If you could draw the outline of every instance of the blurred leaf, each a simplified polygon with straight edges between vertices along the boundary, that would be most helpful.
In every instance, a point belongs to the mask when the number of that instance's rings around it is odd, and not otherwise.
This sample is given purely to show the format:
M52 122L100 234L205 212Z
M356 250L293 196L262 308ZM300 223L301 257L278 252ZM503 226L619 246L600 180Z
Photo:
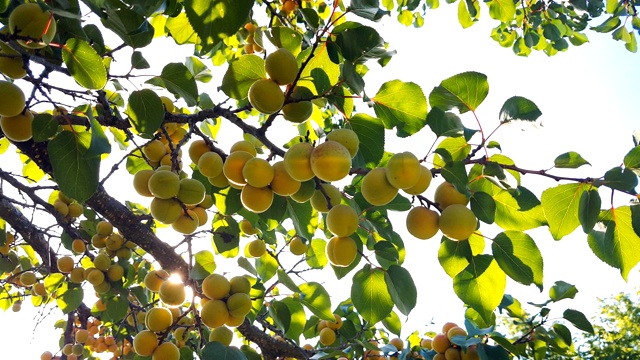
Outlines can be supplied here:
M245 360L247 359L245 355L238 348L230 346L225 346L219 342L215 341L206 343L202 349L202 358L209 360Z
M309 202L300 203L290 200L286 200L286 205L288 212L288 216L292 221L297 234L307 240L311 240L318 226L318 212L314 209L312 207Z
M381 120L363 113L358 113L351 117L348 121L353 131L357 134L360 141L357 157L361 157L363 162L366 167L371 168L377 166L382 158L384 151L385 137L384 128Z
M216 266L213 254L207 250L203 250L194 254L195 263L191 269L190 278L197 280L203 279L214 272Z
M582 193L579 204L578 217L584 233L588 234L594 227L597 222L598 218L601 208L601 199L597 189L593 188Z
M58 130L58 124L52 115L47 113L40 113L35 115L32 124L32 137L35 142L42 142L48 140L56 134Z
M595 334L594 329L591 323L583 313L577 310L571 309L566 309L563 313L563 318L567 320L573 324L577 328L581 330L589 333L593 335Z
M570 284L563 281L556 281L549 291L549 296L552 301L558 301L564 299L573 299L578 291L575 286Z
M638 184L638 178L632 170L625 168L619 167L615 167L605 173L604 178L603 185L615 190L619 190L629 192L635 194L635 188Z
M247 19L254 4L254 0L185 0L183 3L185 11L191 25L199 36L204 51L210 50L214 45L226 38L234 35Z
M379 8L379 0L352 0L348 8L348 11L356 15L369 20L376 21L380 20L383 16L391 14L389 11L385 11Z
M66 314L78 308L82 302L84 298L84 293L82 287L78 286L73 287L64 289L59 289L57 293L56 302L59 308Z

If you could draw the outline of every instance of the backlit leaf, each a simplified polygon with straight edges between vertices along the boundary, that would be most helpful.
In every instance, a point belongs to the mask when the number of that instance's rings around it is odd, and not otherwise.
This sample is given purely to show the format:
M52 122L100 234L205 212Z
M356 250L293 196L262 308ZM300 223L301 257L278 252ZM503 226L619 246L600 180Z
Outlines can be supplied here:
M168 63L163 69L160 76L152 78L148 82L165 88L173 94L184 99L188 106L194 106L197 104L198 96L198 91L195 77L183 63Z
M241 100L247 97L249 88L255 81L266 77L266 73L264 65L264 61L261 57L254 55L245 55L240 57L236 60L230 63L228 68L222 80L221 89L227 96L237 100Z
M531 121L537 120L542 114L537 105L528 99L520 96L513 96L504 103L500 111L499 116L501 122L504 123L516 120ZM512 0L505 0L509 2L513 4Z
M386 289L385 272L380 269L372 269L368 263L354 275L351 290L351 298L354 306L363 319L373 325L384 319L392 311L394 303L389 293L380 289Z
M590 165L590 163L584 159L581 155L576 152L571 151L560 155L554 160L554 166L558 168L570 168L575 169L587 164Z
M495 309L500 303L504 294L504 290L506 286L506 276L492 256L488 255L478 255L472 257L468 266L454 277L453 282L454 286L454 290L459 298L466 304L478 312L485 321L489 321Z
M551 234L555 240L560 240L562 237L571 233L581 224L578 215L581 196L587 189L586 184L576 183L574 184L564 184L545 190L542 194L541 199L544 212Z
M573 324L577 328L594 335L594 329L591 323L583 313L577 310L571 309L566 309L563 313L563 318L567 320Z
M300 302L312 312L312 313L320 318L327 320L335 320L331 308L331 302L329 294L322 285L316 282L308 282L299 285L300 291Z
M488 94L489 88L486 75L475 72L463 72L442 81L441 84L433 89L429 97L429 102L432 107L437 107L445 111L455 108L461 113L469 111L475 111Z
M428 111L426 98L420 86L412 82L403 82L399 80L393 80L383 84L376 95L372 98L376 115L380 118L387 129L397 128L397 135L401 137L407 137L421 130L426 125L427 109Z
M190 23L200 38L201 44L205 51L210 49L216 44L226 38L235 34L247 18L254 4L254 0L184 0L184 8Z
M357 113L348 120L351 127L358 136L360 143L355 161L360 158L364 166L371 168L375 167L381 160L384 152L385 136L383 124L380 119L371 116L363 113Z
M62 48L62 58L69 72L78 83L81 86L91 90L101 89L106 85L107 79L106 70L101 58L90 44L83 40L75 38L69 38Z
M85 201L94 194L98 187L100 161L100 157L96 156L87 156L87 150L89 146L91 136L88 132L74 133L67 131L63 131L50 141L47 146L53 170L54 177L61 191L67 195L81 203Z
M417 290L414 282L409 272L403 267L396 265L391 265L385 273L385 281L390 295L397 308L399 309L401 313L408 316L412 309L415 307L417 299Z
M541 291L543 286L543 258L536 244L532 238L525 233L517 231L506 231L497 235L492 243L492 252L495 259L505 273L513 279L525 285L535 284Z

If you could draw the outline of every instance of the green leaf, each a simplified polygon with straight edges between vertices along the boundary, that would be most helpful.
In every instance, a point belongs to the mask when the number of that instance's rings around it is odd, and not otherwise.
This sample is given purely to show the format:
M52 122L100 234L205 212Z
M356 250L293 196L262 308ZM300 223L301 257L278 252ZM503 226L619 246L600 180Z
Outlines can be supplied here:
M447 163L456 162L460 162L467 158L471 151L471 146L469 145L464 137L457 137L453 138L446 138L438 144L438 146L435 151L436 155L434 158L434 165L437 167L444 167Z
M638 184L638 178L632 170L625 168L619 167L615 167L605 173L604 178L603 185L615 190L619 190L629 192L635 195L635 188Z
M133 91L129 97L127 107L127 114L130 118L134 126L138 132L151 138L155 132L159 129L164 119L165 111L161 99L153 90L147 89Z
M285 336L292 339L297 340L304 330L306 323L306 315L302 305L297 301L292 298L288 297L281 301L288 309L290 316L290 321L287 328L285 330Z
M585 164L592 165L581 156L581 155L576 152L571 151L560 155L554 160L554 166L558 168L569 168L573 169L578 168Z
M462 137L464 134L464 127L459 117L451 112L445 112L439 108L435 107L428 112L426 125L427 124L437 137Z
M507 123L515 120L534 121L538 119L542 114L542 113L534 102L526 98L519 96L513 96L504 103L499 113L499 116L501 123ZM511 0L507 0L508 2L512 2Z
M629 51L633 53L636 53L638 48L637 41L635 34L635 32L631 32L628 40L625 44L625 48Z
M137 69L146 69L150 68L150 66L140 51L134 51L131 56L131 60L132 68Z
M505 273L510 277L516 281L526 285L535 284L542 292L543 284L543 259L539 249L534 241L530 236L523 232L515 231L505 231L496 236L492 244L492 252L495 259Z
M474 213L479 220L484 222L488 224L492 224L495 220L496 204L493 198L489 195L483 192L479 191L473 193L470 202L471 208Z
M463 28L467 28L473 25L477 19L472 16L472 11L477 13L474 2L469 2L465 0L460 0L458 6L458 20ZM468 6L471 5L471 7Z
M384 41L375 29L367 26L352 27L338 33L334 42L340 47L340 51L345 59L354 63L362 63L371 58L377 58L378 50L384 47Z
M543 210L548 223L550 232L555 240L559 240L564 236L569 234L575 230L580 224L578 216L581 196L587 189L587 185L580 183L573 184L564 184L548 189L543 192L541 197Z
M601 207L601 200L599 193L597 189L593 188L582 193L579 204L578 217L584 233L588 234L594 227L597 222Z
M256 269L260 277L264 282L272 278L276 275L278 268L278 263L276 259L272 256L267 253L256 259Z
M634 230L632 223L632 215L630 206L624 206L602 212L600 216L600 220L606 227L605 232L593 230L588 237L588 243L595 255L607 264L620 270L622 277L626 281L629 273L640 260L640 238Z
M383 124L381 120L364 113L358 113L351 117L348 121L352 129L358 136L360 143L356 157L356 159L361 158L363 165L369 168L372 168L378 165L384 153L385 136Z
M300 291L300 302L310 310L315 315L322 319L334 321L335 319L331 307L330 297L328 293L321 284L314 282L308 282L299 285Z
M185 60L185 65L189 71L194 77L195 80L204 83L208 83L212 78L211 70L200 60L194 56L190 56Z
M207 250L203 250L198 252L194 255L195 263L191 269L190 278L192 279L199 280L203 279L214 272L216 266L213 254Z
M640 176L640 146L636 146L625 155L623 162L625 168L630 169L636 173L636 175Z
M420 86L412 82L403 82L399 80L393 80L383 84L376 95L372 98L376 115L380 118L387 129L397 128L397 135L401 137L406 137L412 135L422 129L426 125L427 109L428 111L426 98Z
M338 81L340 74L340 66L332 61L329 55L328 47L326 43L318 47L313 55L303 70L297 85L301 87L307 87L315 96L329 91ZM312 48L307 48L298 55L298 59L307 59L310 55Z
M437 107L445 111L456 108L462 113L469 111L475 111L488 94L489 88L486 75L475 72L464 72L446 79L441 82L439 86L434 88L429 97L429 102L432 107Z
M154 30L148 21L142 16L127 8L121 8L116 10L112 9L108 9L104 11L106 16L101 19L103 25L116 33L125 43L133 48L141 48L150 44L153 38Z
M391 312L387 317L382 320L383 325L392 333L397 335L400 336L401 332L401 328L402 326L401 321L397 314L393 311L391 311Z
M125 318L129 311L129 300L123 296L119 295L117 296L110 297L107 301L106 305L107 309L107 313L110 318L112 322L117 322Z
M93 115L91 108L89 108L86 115L90 118L91 136L91 142L89 148L87 152L87 156L99 156L103 154L107 154L111 152L111 144L105 134L101 124L97 120Z
M389 293L381 290L386 288L385 273L382 269L372 269L368 263L354 275L351 290L351 298L354 306L363 319L373 325L386 318L393 308L394 303Z
M199 37L204 51L208 51L215 45L222 40L235 34L246 20L254 4L254 0L185 0L183 3L189 21Z
M222 79L221 90L228 96L234 99L239 100L245 99L248 95L248 90L255 81L266 77L265 65L264 61L261 57L254 55L243 55L236 60L229 63L229 66Z
M263 32L272 44L279 48L284 48L292 52L294 55L300 53L303 38L301 34L287 27L283 26L273 26Z
M459 298L466 304L478 312L485 321L489 322L495 309L500 303L504 294L504 290L506 286L506 276L492 256L488 255L478 255L472 257L468 266L454 277L453 282L454 286L454 290Z
M297 234L298 235L308 240L311 240L318 226L318 212L314 209L312 207L309 202L300 203L287 199L286 202L287 204L288 216L292 221Z
M385 280L388 291L393 301L400 312L405 315L408 316L412 309L415 307L417 299L417 290L414 282L409 272L403 267L396 265L391 265L385 273Z
M513 0L490 0L488 4L491 18L498 20L504 23L511 23L514 19L516 11L515 4Z
M85 88L94 90L101 89L106 85L107 79L107 75L106 70L101 58L90 44L83 40L75 38L69 38L62 49L62 58L69 72L78 84Z
M83 301L84 293L82 287L78 286L74 287L68 288L62 292L58 291L57 293L56 302L58 306L63 312L65 314L77 309Z
M57 133L58 129L58 123L51 114L45 113L40 113L35 115L32 124L32 137L35 142L40 142L47 141Z
M620 26L621 22L620 18L617 16L612 16L599 25L594 27L591 27L591 30L602 33L606 33L611 31L615 29L619 26Z
M389 11L385 11L379 8L379 0L352 0L348 8L348 11L356 15L369 20L376 21L380 20L383 16L391 14Z
M65 284L66 278L64 274L60 273L52 273L45 277L44 280L45 289L47 290L47 293L52 293L54 292L64 284ZM12 266L14 269L17 264Z
M300 290L293 280L284 270L278 268L277 273L277 277L279 282L285 286L290 290L294 292L300 292Z
M241 352L238 348L230 346L225 346L219 342L215 341L213 342L207 342L202 349L202 354L201 358L209 360L245 360L247 359L244 353Z
M311 239L306 255L305 259L307 263L311 268L316 269L322 269L327 265L328 261L325 250L327 242L322 239Z
M235 219L229 216L228 216L214 222L213 227L214 234L213 232L212 238L216 251L226 257L230 258L236 256L239 251L239 226Z
M577 328L583 331L587 332L591 334L595 334L594 329L591 323L583 313L577 310L571 309L566 309L563 313L563 318L567 320L573 324Z
M165 26L166 30L170 33L175 42L180 45L189 43L190 44L195 44L198 40L197 34L191 25L185 12L183 12L178 15L174 17L168 17L166 21Z
M168 63L163 69L160 76L151 79L146 82L164 87L173 94L184 99L188 106L194 106L197 104L198 96L198 91L195 77L183 63Z
M563 299L574 299L578 291L575 286L570 284L563 281L556 281L550 289L549 294L550 299L555 302L559 301Z
M90 142L90 134L86 132L78 133L72 133L68 131L63 131L50 141L47 146L53 170L53 176L62 192L81 203L90 198L96 191L98 187L100 162L100 157L96 156L92 156L88 157L86 153Z

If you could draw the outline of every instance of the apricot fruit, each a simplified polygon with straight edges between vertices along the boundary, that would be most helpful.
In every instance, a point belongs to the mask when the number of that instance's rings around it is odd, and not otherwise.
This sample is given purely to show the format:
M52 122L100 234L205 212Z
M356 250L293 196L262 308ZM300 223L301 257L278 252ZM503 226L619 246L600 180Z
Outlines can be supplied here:
M74 267L74 263L75 263L73 258L69 256L63 256L58 258L57 263L58 270L63 273L70 273L71 271Z
M133 179L133 185L134 189L139 195L147 197L153 197L153 195L149 189L149 179L155 172L150 169L143 169L135 173Z
M326 247L326 255L332 265L339 267L348 267L355 260L357 253L357 244L351 237L336 237L338 236L331 238Z
M243 175L243 169L245 165L250 159L254 158L254 155L245 151L235 151L231 152L225 161L223 167L223 172L226 178L232 183L239 185L245 185L246 181Z
M279 48L268 55L265 60L265 68L268 75L277 85L287 85L292 83L295 79L298 72L298 64L294 55L287 49L283 48Z
M259 188L265 187L270 184L274 177L274 170L267 160L260 158L255 157L248 160L245 164L242 170L242 173L246 183L254 187Z
M221 156L217 153L212 151L208 151L201 155L197 163L198 169L203 176L208 177L213 177L217 176L221 173L223 169L223 161Z
M242 219L239 223L239 227L242 232L246 235L254 235L258 233L258 229L255 228L250 221L246 219Z
M480 357L476 348L474 347L468 347L465 352L463 349L461 352L461 360L480 360Z
M241 201L244 207L248 210L254 213L261 213L269 209L273 203L274 197L273 191L267 187L257 188L247 184L242 188L241 193Z
M454 185L448 182L442 182L436 189L434 195L434 200L438 205L441 210L443 210L449 206L453 204L457 204L466 205L469 203L469 198L465 195L461 193L456 189Z
M31 139L33 134L32 127L34 115L29 111L25 111L24 113L20 113L14 116L4 116L0 117L0 127L2 131L9 140L16 142L23 142Z
M179 186L179 190L176 197L186 205L196 205L203 201L205 197L206 193L205 187L199 180L190 178L180 179Z
M336 334L334 330L327 327L328 328L323 328L319 333L319 343L325 346L328 346L332 344L336 341Z
M209 342L217 341L226 346L230 345L233 339L233 331L225 326L220 326L212 329L209 335Z
M227 178L224 174L225 173L221 173L215 177L209 177L208 180L210 184L218 188L225 188L229 186L230 186L229 180Z
M96 233L103 236L108 236L112 234L113 232L114 227L113 226L109 221L103 221L105 220L98 222L96 225Z
M399 189L409 188L415 185L419 180L421 173L419 161L415 155L410 152L395 153L389 160L386 166L386 176L389 183L393 186Z
M0 81L0 94L2 94L2 97L0 97L0 116L5 117L13 117L22 113L24 108L26 104L25 95L19 87L13 83L6 81Z
M178 348L174 343L170 342L164 342L158 346L154 351L152 355L152 360L180 360L180 352Z
M324 212L329 212L329 204L332 207L339 205L341 201L342 196L339 189L333 185L329 184L322 184L321 187L323 189L316 189L313 194L310 200L311 205L316 211L326 213Z
M402 339L398 338L394 338L389 341L389 344L393 345L398 351L402 351L404 348L404 342Z
M202 226L206 224L208 220L208 215L205 209L199 206L197 206L192 209L190 209L195 215L197 219L198 223L198 227Z
M467 336L467 332L463 329L457 326L455 327L453 327L447 331L447 337L452 343L453 341L453 337L456 336L460 335L461 336Z
M310 157L310 165L315 176L324 181L330 182L340 180L347 176L351 168L351 155L347 149L340 143L333 141L327 141L313 148Z
M12 48L7 44L3 42L0 42L0 72L6 76L12 79L20 79L24 77L27 73L25 69L25 64L23 63L22 56L20 53Z
M313 148L312 143L302 142L301 143L297 143L290 147L286 152L283 160L287 173L294 179L303 182L312 179L315 175L311 167L311 163L310 159Z
M406 226L409 233L419 239L431 239L439 230L439 213L437 212L422 206L418 206L411 209L407 215L406 220Z
M460 204L452 204L445 208L440 215L439 224L439 228L445 236L453 240L465 240L474 232L477 226L477 219L473 212L465 206Z
M259 79L252 84L248 92L248 100L253 107L260 112L266 114L272 114L278 112L282 107L284 103L284 95L278 84L274 81L270 79Z
M420 343L420 347L421 347L428 350L432 350L432 339L430 339L424 338L426 339L422 339Z
M335 129L327 134L326 138L331 141L335 141L343 145L350 153L352 158L355 157L358 151L360 142L358 136L353 130L345 128L341 128L339 129Z
M299 101L295 101L285 104L282 109L283 117L287 120L296 123L300 123L308 119L313 114L313 103L308 100L303 100ZM291 100L297 100L307 98L311 98L313 95L311 91L305 87L295 87L291 95Z
M444 354L447 349L451 347L451 343L445 334L441 333L435 336L432 340L432 347L437 353L441 353Z
M251 290L251 283L246 277L242 276L235 276L229 280L230 285L229 294L234 295L232 294L241 293L249 294Z
M302 255L306 253L308 249L308 245L304 243L302 239L298 236L294 236L290 241L289 244L289 248L292 254L297 255L297 256Z
M455 348L452 347L452 348L447 349L444 354L446 360L461 360L461 353L459 349Z
M49 44L53 38L56 32L56 23L51 12L43 9L36 3L26 3L18 6L13 10L9 16L9 28L14 35L31 38L28 40L18 40L18 43L26 48L35 49L43 48Z
M154 197L162 199L169 199L175 197L178 193L180 189L180 180L179 176L175 173L171 171L164 170L160 170L155 172L149 179L148 186L150 191Z
M37 278L36 274L32 271L25 271L19 276L20 281L24 286L29 287L33 285L37 282Z
M342 204L337 204L331 208L327 214L325 221L327 228L334 236L343 237L348 237L358 229L359 219L357 212L350 206Z
M188 152L189 157L193 163L198 164L201 156L206 153L211 151L205 140L201 139L197 139L191 143L189 147Z
M102 271L106 271L109 267L111 264L111 259L108 255L104 253L100 253L95 257L93 262L95 268Z
M337 314L333 314L335 320L333 321L326 321L326 327L330 328L334 330L339 330L343 325L343 321L341 317Z
M239 292L234 294L230 295L226 302L227 310L228 308L229 315L233 316L238 317L246 316L251 310L251 299L249 295L243 292Z
M85 270L85 279L91 284L95 286L99 285L105 282L105 277L104 272L96 268L89 268L87 273Z
M171 224L178 220L182 214L182 207L180 203L174 199L167 199L153 198L150 204L150 212L154 219L162 223L167 224Z
M157 333L162 332L169 328L173 322L173 316L170 310L164 307L153 307L146 312L145 319L145 325L147 329Z
M253 257L260 257L266 253L266 243L261 239L256 239L248 243L247 249L249 254Z
M74 239L71 246L72 248L72 252L75 254L82 254L85 252L86 248L85 242L83 240L79 239Z
M158 293L161 301L166 304L172 306L178 306L185 302L186 296L185 286L183 283L170 281L164 281L160 286Z
M282 196L289 196L295 194L299 190L301 186L301 182L294 179L287 172L283 161L279 161L272 165L273 173L273 179L271 180L270 187L275 194Z
M429 186L431 182L432 178L432 174L430 170L426 167L420 164L420 175L418 180L416 184L411 187L402 189L406 193L410 195L419 195L423 193Z
M204 294L206 296L210 299L222 299L228 296L231 288L230 282L223 275L217 274L209 274L203 281L201 286Z
M361 188L361 192L366 201L375 206L384 206L393 200L396 196L398 192L398 189L389 183L386 175L387 169L383 167L379 167L370 171L363 177Z
M142 151L149 160L153 162L159 162L167 153L165 146L160 140L155 139L149 142L143 147Z
M232 153L238 151L245 151L253 155L254 157L257 156L257 152L255 146L249 141L245 140L241 140L236 142L230 147L229 153Z
M200 316L203 323L210 328L216 328L221 326L225 324L229 317L229 312L227 306L225 302L221 300L210 300L204 303L200 312Z

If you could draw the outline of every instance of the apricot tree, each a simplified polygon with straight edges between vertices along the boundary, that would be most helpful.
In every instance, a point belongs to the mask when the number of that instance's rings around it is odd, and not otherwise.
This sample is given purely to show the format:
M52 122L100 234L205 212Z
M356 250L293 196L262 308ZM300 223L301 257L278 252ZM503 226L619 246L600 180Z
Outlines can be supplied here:
M514 121L535 121L542 113L533 101L517 95L505 100L495 131L485 132L477 116L477 129L463 126L462 118L474 115L488 93L487 76L469 71L445 79L426 94L417 83L389 79L373 94L366 82L369 66L384 66L395 56L371 22L397 20L406 25L421 26L425 9L438 7L438 1L317 1L191 0L71 1L56 0L40 2L0 1L0 73L1 154L4 160L20 155L22 175L2 166L0 204L0 308L18 311L25 300L42 307L56 305L64 318L59 349L43 349L42 358L93 358L102 354L124 359L354 358L499 359L573 353L572 337L567 324L591 333L594 328L579 310L567 309L551 324L548 305L576 295L575 287L559 280L549 291L549 298L533 316L521 309L520 302L505 292L507 279L543 288L543 259L535 240L525 231L545 226L555 240L582 228L595 255L626 277L639 260L640 213L636 204L615 207L602 203L601 190L635 199L640 156L638 138L622 161L600 176L588 178L562 176L517 165L501 150L496 129ZM521 2L494 0L485 2L498 25L490 35L520 56L539 49L550 55L586 41L590 19L606 14L607 21L589 30L611 33L631 51L636 51L635 31L640 25L634 1ZM403 264L415 240L400 236L405 231L422 240L442 234L437 258L465 306L465 324L444 324L441 333L418 334L399 339L402 316L409 316L418 302L414 276ZM194 52L186 60L150 70L144 48L161 37L174 39L177 48ZM384 141L407 140L423 129L433 137L433 146L420 153L386 153ZM336 279L351 279L349 293L330 293L323 284L306 277L330 267ZM498 309L528 326L524 335L496 332L494 327ZM522 174L551 178L560 183L537 195L526 188ZM479 2L458 1L460 24L468 27L479 17ZM587 163L578 153L570 152L557 156L555 168L577 168ZM214 78L206 61L222 68L216 95L198 90ZM243 132L229 147L221 146L230 129ZM390 222L390 211L407 213L406 224ZM221 258L236 259L238 267L216 267ZM131 64L125 74L114 71L116 61ZM171 244L160 235L170 232L181 239ZM438 185L432 199L424 191ZM294 135L283 140L281 134L293 129Z

